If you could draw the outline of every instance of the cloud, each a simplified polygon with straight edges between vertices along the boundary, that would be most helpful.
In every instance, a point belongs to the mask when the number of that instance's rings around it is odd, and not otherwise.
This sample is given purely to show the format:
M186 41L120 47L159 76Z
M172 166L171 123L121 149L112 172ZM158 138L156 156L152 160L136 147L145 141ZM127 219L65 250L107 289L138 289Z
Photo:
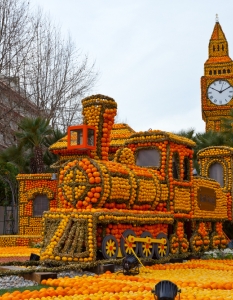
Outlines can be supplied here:
M199 131L204 131L205 127L201 115L201 100L200 79L204 72L204 64L208 56L208 45L215 23L215 14L218 13L220 22L228 40L230 53L233 51L232 14L233 0L223 0L221 7L218 0L202 0L190 1L178 0L174 1L146 0L120 0L116 1L102 0L95 1L91 0L32 0L33 3L38 3L65 28L69 30L78 47L92 59L96 61L96 65L101 74L98 84L93 92L108 95L117 101L120 113L120 118L127 120L130 126L137 130L152 128L175 131L192 127Z

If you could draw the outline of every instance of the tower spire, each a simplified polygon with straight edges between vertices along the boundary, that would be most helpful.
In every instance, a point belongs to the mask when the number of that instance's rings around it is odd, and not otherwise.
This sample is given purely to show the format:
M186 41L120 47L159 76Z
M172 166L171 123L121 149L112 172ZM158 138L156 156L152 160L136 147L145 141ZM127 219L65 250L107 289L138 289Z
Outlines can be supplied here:
M209 44L209 57L205 64L206 65L220 63L228 63L232 61L230 57L229 58L228 47L228 43L224 33L220 24L218 14L216 14L216 22L210 39Z

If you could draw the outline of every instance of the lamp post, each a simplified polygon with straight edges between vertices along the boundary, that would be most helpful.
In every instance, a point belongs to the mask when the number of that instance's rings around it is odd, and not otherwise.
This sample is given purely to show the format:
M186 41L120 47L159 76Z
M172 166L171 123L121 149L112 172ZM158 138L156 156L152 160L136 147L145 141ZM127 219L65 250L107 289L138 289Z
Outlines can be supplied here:
M156 284L154 290L152 290L153 295L154 293L154 298L158 300L174 300L178 292L180 297L181 290L172 282L167 280L163 280Z
M122 264L123 270L123 274L126 275L135 275L139 274L139 264L137 258L133 255L127 255L123 260Z

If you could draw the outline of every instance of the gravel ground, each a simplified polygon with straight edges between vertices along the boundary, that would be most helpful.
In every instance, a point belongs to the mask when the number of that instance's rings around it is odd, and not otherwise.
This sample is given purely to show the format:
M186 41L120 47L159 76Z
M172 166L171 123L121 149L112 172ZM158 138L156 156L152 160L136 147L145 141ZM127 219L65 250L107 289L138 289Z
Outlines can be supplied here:
M0 277L0 289L6 289L20 287L26 287L30 286L39 285L36 282L28 280L26 280L22 277L13 275L9 276L6 276Z
M34 286L38 285L38 283L30 280L27 280L20 276L12 275L10 276L6 276L0 277L0 289L6 289L10 288L23 287ZM64 271L59 273L58 273L57 277L59 278L63 277L67 277L66 276L71 278L77 276L83 276L84 274L90 276L96 275L95 274L87 271L80 272L76 271Z

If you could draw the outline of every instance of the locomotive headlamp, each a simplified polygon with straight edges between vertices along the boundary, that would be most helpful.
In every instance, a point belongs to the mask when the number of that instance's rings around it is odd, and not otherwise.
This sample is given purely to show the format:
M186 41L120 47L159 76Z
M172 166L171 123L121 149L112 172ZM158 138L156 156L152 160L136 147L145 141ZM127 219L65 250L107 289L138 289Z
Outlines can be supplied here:
M181 290L172 282L167 280L162 280L164 281L160 281L157 285L156 283L155 288L152 292L154 294L154 298L160 300L174 300L178 292L180 297Z
M193 176L197 176L198 174L197 170L194 168L193 171Z
M123 260L122 266L123 268L123 274L126 275L135 275L139 274L139 264L137 258L133 255L127 255Z
M52 173L51 180L57 180L57 174L56 173Z

